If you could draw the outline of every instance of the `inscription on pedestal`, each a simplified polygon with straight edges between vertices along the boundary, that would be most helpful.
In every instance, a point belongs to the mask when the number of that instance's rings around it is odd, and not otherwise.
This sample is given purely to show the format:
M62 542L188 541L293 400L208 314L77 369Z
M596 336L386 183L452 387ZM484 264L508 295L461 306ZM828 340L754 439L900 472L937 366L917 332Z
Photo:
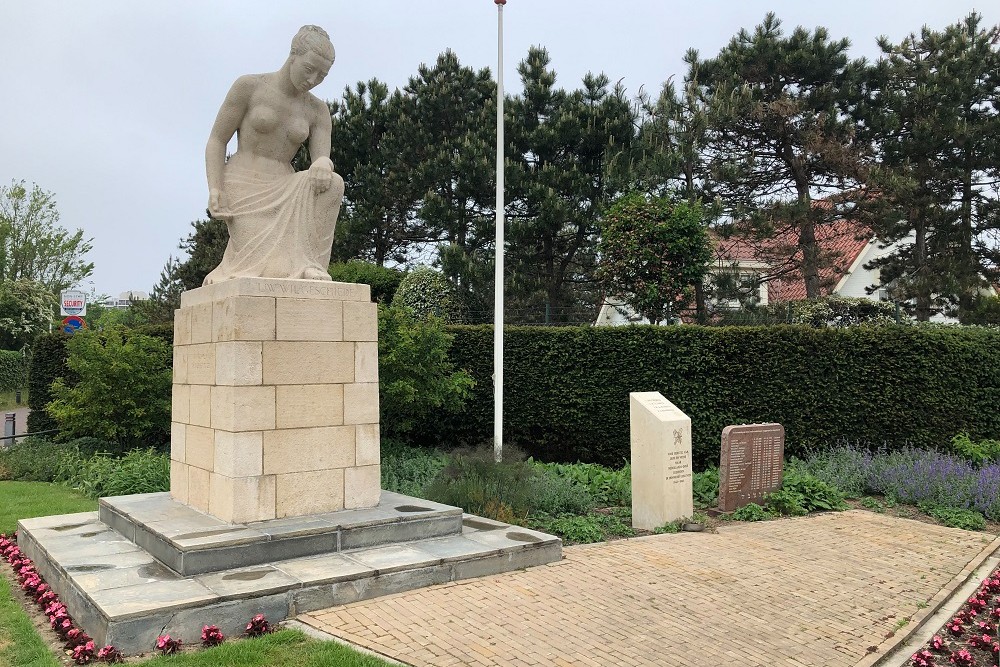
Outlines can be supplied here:
M766 494L778 490L782 482L784 441L785 437L783 425L771 423L750 425L732 425L723 429L720 466L719 507L722 511L731 511L751 503L760 503Z

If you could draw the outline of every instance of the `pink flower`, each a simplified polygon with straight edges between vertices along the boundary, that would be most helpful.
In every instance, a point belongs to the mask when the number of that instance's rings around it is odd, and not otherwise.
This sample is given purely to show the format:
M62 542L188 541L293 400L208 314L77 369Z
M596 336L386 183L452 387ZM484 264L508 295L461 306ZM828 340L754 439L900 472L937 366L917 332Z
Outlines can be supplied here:
M969 651L965 649L960 650L952 653L949 659L950 662L961 667L970 667L975 664L973 657Z
M936 635L930 640L930 645L932 649L939 651L943 650L944 646L944 642L940 636Z
M73 650L72 656L75 664L82 665L88 664L93 661L94 655L95 645L93 641L89 641L85 643L77 646Z
M987 603L985 599L981 597L975 596L969 599L968 603L971 609L975 611L982 611L987 607Z
M179 652L182 641L173 639L168 635L164 635L157 638L156 647L162 654L167 655Z
M961 620L956 617L947 623L945 627L952 634L956 636L960 636L964 633L964 628Z
M106 663L111 663L111 664L124 662L124 659L120 652L112 645L107 645L98 651L97 655L98 659Z
M256 614L246 626L245 634L250 637L258 637L273 632L273 629L263 614Z
M218 627L214 625L205 625L203 629L201 637L203 644L207 646L215 646L224 642L224 635Z

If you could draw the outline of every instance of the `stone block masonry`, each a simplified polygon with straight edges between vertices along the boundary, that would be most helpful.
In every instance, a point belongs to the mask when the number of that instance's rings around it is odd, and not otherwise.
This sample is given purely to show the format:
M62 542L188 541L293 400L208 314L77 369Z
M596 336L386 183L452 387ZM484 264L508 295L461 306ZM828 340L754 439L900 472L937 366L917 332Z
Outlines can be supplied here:
M280 279L240 278L185 292L175 318L171 440L171 497L229 523L243 523L376 506L380 493L377 314L368 285Z

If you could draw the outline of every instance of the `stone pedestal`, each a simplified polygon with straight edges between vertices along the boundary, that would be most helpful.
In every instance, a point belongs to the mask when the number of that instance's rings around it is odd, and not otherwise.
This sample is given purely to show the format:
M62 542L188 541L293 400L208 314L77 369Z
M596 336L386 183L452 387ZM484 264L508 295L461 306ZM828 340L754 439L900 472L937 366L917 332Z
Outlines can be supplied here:
M241 278L184 292L175 320L171 447L171 497L229 523L244 523L376 506L380 496L380 471L377 336L377 311L368 285L301 280Z
M652 530L674 520L693 516L691 419L658 392L635 392L630 394L631 465L633 528Z

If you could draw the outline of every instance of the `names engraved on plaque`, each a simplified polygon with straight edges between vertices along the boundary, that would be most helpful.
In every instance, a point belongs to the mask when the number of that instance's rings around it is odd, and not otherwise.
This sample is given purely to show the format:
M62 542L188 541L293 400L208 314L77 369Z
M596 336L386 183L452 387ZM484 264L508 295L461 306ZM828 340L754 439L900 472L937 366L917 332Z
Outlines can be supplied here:
M719 508L723 511L731 511L751 503L760 503L766 494L777 490L781 487L783 470L784 428L779 424L729 425L723 430L720 466Z

